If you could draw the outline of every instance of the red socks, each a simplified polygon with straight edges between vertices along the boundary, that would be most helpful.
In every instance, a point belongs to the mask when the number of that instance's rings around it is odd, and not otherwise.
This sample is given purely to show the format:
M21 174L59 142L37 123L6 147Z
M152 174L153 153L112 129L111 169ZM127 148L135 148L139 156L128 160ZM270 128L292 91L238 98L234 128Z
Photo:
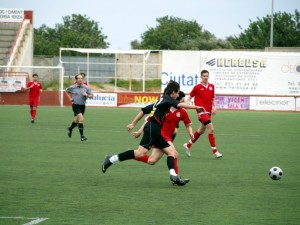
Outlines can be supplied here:
M31 118L34 119L35 119L37 112L37 110L30 109L32 110L30 110Z
M141 158L134 158L134 160L142 162L147 164L148 163L149 155L145 154L147 155L145 155ZM179 170L178 167L178 159L176 156L174 159L174 168L177 175Z
M174 167L176 174L180 174L177 172L179 171L178 166L178 159L176 156L174 159Z
M150 155L145 154L142 158L134 158L134 160L146 163L147 164L149 156Z
M191 144L194 143L199 139L200 135L197 131L195 132L194 133L194 140L189 139L191 140L187 143L187 147L189 148L193 145Z
M217 152L216 144L214 134L212 133L210 134L208 134L208 138L212 149L212 152L215 153Z

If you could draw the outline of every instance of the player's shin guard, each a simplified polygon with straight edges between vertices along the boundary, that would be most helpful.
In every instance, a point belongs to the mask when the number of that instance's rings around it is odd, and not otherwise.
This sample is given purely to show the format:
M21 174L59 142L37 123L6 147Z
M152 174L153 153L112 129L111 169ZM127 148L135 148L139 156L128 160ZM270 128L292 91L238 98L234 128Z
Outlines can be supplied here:
M78 127L81 137L83 136L84 127L82 123L78 123Z
M208 138L212 149L213 154L214 153L218 152L217 151L215 138L213 133L209 133L211 134L208 134Z
M176 156L174 159L174 168L176 173L179 174L178 163L178 159Z
M70 127L69 128L70 131L72 131L77 125L78 124L73 121Z
M131 159L134 159L135 157L134 150L128 150L119 154L118 155L119 161L123 161Z
M187 144L187 146L189 149L192 145L192 144L196 142L200 137L201 136L199 132L195 131L194 134L194 140L192 140L190 139Z
M174 161L174 157L172 156L168 156L167 159L167 164L169 169L170 175L177 176L177 173L175 172Z
M143 157L139 158L136 158L135 156L134 160L146 163L147 164L148 163L149 155L145 154Z
M32 110L32 119L35 119L37 112L37 110Z

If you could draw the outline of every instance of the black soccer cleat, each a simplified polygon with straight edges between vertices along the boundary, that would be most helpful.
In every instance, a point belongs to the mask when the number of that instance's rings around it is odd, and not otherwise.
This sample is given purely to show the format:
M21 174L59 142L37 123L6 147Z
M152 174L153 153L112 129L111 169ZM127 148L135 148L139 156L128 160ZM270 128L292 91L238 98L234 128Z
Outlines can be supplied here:
M178 176L176 176L170 175L170 179L173 185L183 186L186 185L186 181L182 179Z
M182 179L184 180L186 184L190 182L190 179Z
M86 141L88 139L84 136L81 136L81 141Z
M67 129L67 133L69 138L73 137L72 136L72 132L68 127Z
M109 155L107 155L104 160L103 164L102 165L102 172L105 173L108 168L112 165L111 161L109 160L111 156Z
M36 121L33 119L32 118L31 123L34 123Z

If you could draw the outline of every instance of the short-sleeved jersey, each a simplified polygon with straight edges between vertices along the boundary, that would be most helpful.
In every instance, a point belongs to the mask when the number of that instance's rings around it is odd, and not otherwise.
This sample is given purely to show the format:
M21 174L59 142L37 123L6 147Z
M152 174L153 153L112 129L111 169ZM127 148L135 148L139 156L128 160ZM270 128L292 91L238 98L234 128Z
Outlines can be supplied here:
M208 84L209 85L205 86L201 83L193 87L189 97L193 98L194 96L194 104L198 106L203 106L207 112L211 113L212 107L212 102L215 97L215 89L213 84L208 83Z
M154 111L153 115L151 118L151 120L153 120L162 125L166 115L169 111L172 106L177 109L180 102L172 98L168 95L164 95L159 99L158 99L156 103L154 103L153 107Z
M31 81L27 83L26 87L28 88L32 86L33 84L33 87L29 89L29 97L39 97L40 95L40 91L42 88L42 84L39 82L35 82Z
M158 101L151 105L145 106L147 107L142 108L143 113L145 114L149 114L149 113L153 114L151 117L149 122L145 124L144 130L144 134L140 142L140 145L148 149L149 149L153 146L156 146L158 148L165 148L169 146L169 145L164 137L162 136L161 131L162 125L166 115L169 111L171 107L177 108L179 103L180 102L172 98L168 95L163 95Z
M163 124L161 132L162 136L168 141L172 141L172 136L174 132L180 121L183 121L185 125L189 125L192 124L192 123L185 109L181 108L174 110L171 108L169 112L166 116L164 121Z
M88 86L84 85L82 85L74 84L67 88L66 91L67 92L72 94L73 104L81 105L85 105L87 98L87 97L82 95L83 92L85 92L89 95L92 94L91 90Z

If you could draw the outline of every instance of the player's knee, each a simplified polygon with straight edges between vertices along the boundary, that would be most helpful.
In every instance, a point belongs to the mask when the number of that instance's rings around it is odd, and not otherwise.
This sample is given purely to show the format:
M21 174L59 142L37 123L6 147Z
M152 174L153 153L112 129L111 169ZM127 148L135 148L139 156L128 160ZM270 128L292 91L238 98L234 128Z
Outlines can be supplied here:
M156 163L157 162L150 159L149 158L147 163L150 165L155 165Z

